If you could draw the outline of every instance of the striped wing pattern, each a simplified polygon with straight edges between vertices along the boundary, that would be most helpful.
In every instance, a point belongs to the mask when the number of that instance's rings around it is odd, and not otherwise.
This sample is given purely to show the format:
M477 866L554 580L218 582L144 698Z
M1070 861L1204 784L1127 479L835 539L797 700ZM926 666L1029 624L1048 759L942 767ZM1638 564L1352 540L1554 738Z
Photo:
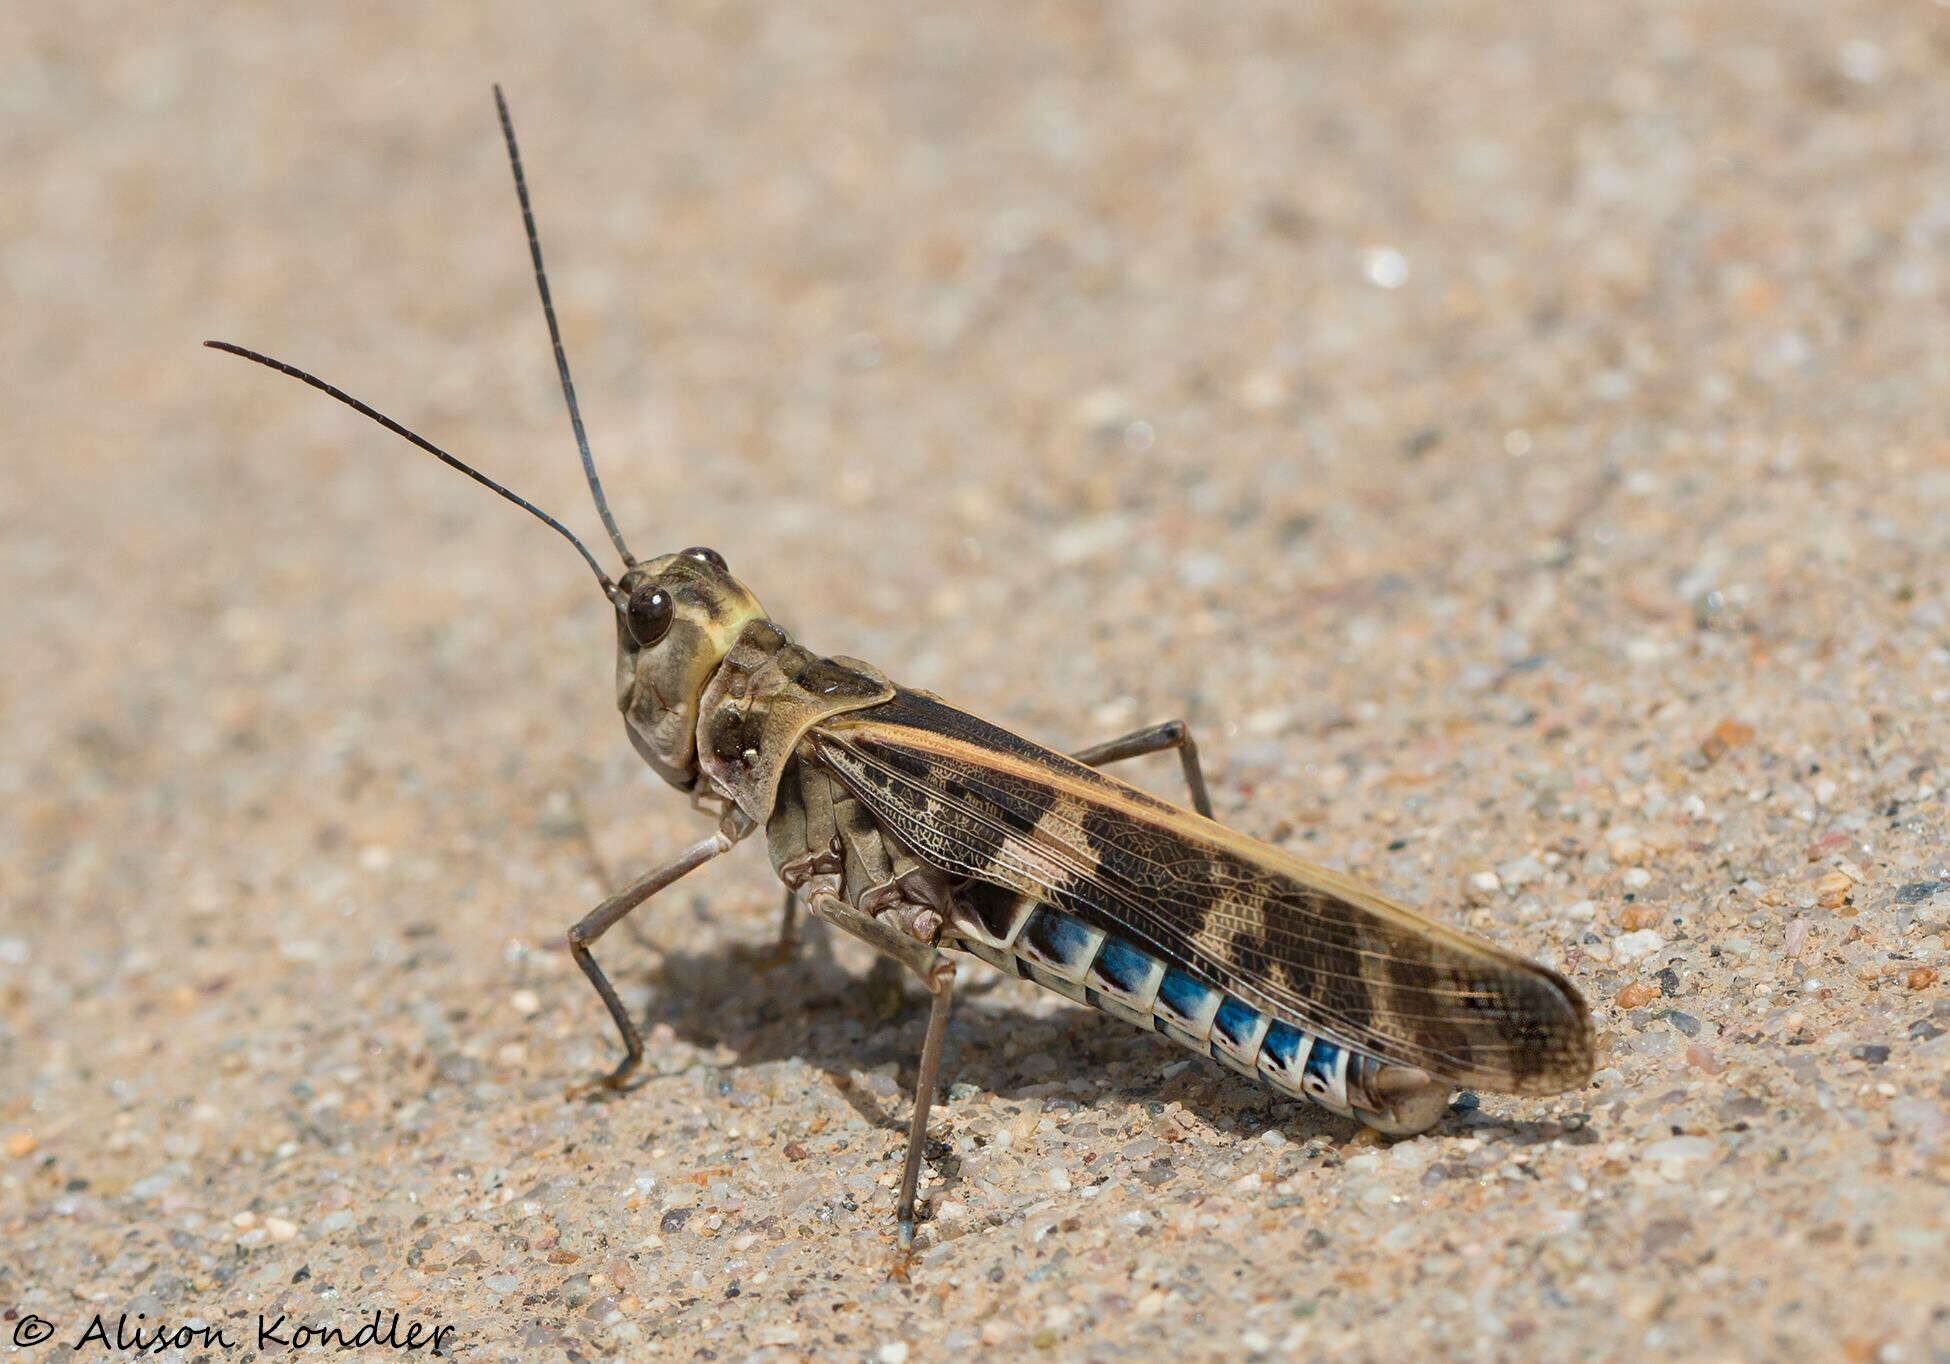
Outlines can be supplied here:
M1576 989L1556 972L1423 917L1344 876L1290 856L916 691L899 690L890 702L826 720L808 736L819 759L915 854L955 874L1040 899L1103 931L1117 934L1293 1025L1461 1085L1522 1094L1555 1093L1586 1081L1593 1065L1589 1015Z

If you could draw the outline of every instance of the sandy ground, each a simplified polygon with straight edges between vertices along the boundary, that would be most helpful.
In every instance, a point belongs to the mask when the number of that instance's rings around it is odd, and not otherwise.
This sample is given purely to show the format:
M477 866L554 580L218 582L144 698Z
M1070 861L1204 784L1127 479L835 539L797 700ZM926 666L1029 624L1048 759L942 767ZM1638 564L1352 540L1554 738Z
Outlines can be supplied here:
M103 1323L224 1332L187 1355L247 1359L302 1326L433 1331L460 1358L940 1359L985 1346L1064 1357L1950 1359L1950 882L1944 815L1950 776L1950 12L1938 5L1380 6L994 4L924 18L901 6L425 6L397 22L320 7L230 7L167 27L131 6L8 6L0 15L0 373L7 375L0 491L0 1334L53 1358ZM756 846L692 878L605 944L604 960L652 1032L653 1078L616 1102L563 1101L615 1053L601 1008L558 944L617 875L695 839L703 821L634 758L612 709L609 614L571 553L538 525L314 393L196 345L225 336L315 367L593 532L552 374L488 96L497 77L513 97L590 427L624 527L642 552L715 544L790 630L1066 746L1181 714L1203 739L1221 818L1566 969L1596 1010L1602 1067L1588 1090L1534 1103L1471 1095L1429 1136L1391 1146L1113 1022L990 977L954 1020L917 1274L890 1282L891 1200L924 1008L871 987L864 952L821 938L794 965L756 972L777 892ZM1169 758L1134 777L1174 793Z

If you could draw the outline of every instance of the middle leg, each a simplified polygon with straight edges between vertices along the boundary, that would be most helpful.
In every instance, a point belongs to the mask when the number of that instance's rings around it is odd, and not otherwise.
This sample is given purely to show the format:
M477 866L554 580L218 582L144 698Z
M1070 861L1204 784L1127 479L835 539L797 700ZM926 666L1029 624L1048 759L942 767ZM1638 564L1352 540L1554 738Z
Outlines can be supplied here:
M955 963L933 944L898 926L894 915L874 916L827 891L818 889L809 896L808 909L813 915L856 936L915 972L929 988L932 1002L916 1080L913 1109L898 1202L898 1254L895 1277L904 1277L912 1253L918 1180L927 1140L927 1125L939 1078L946 1026L951 1012L957 971Z

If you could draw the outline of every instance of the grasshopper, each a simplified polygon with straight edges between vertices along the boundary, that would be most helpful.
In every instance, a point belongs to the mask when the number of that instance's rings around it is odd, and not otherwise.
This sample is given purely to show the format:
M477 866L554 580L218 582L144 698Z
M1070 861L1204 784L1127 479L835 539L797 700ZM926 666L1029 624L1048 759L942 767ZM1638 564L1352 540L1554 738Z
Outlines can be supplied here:
M601 902L568 931L568 949L612 1018L625 1050L619 1063L585 1088L621 1089L643 1059L641 1032L590 950L605 932L664 888L761 830L785 894L783 943L789 943L796 905L910 968L931 993L896 1212L900 1254L912 1252L917 1187L961 953L1184 1045L1237 1072L1393 1135L1417 1134L1439 1121L1456 1086L1534 1096L1582 1085L1594 1067L1591 1018L1576 988L1557 972L1429 919L1357 882L1214 822L1195 740L1181 720L1158 724L1067 756L1024 739L849 657L822 656L789 639L717 551L699 546L640 561L629 550L606 503L575 397L508 107L498 86L495 99L559 378L592 500L624 569L615 579L561 521L380 412L312 374L230 342L205 343L290 375L340 401L541 519L582 553L615 617L617 702L630 743L655 772L718 821L715 831ZM1192 809L1170 804L1100 770L1121 759L1175 749Z

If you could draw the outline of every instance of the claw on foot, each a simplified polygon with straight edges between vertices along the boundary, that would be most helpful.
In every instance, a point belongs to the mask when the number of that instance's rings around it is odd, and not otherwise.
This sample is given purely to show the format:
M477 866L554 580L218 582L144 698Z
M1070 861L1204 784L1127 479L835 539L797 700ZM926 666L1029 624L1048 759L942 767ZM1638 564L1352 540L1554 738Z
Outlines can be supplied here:
M891 1278L898 1282L907 1283L918 1260L913 1247L914 1225L912 1219L901 1219L896 1251L889 1273Z
M564 1101L569 1102L599 1094L610 1095L621 1093L626 1087L625 1083L631 1068L619 1068L604 1075L570 1085L564 1092Z

